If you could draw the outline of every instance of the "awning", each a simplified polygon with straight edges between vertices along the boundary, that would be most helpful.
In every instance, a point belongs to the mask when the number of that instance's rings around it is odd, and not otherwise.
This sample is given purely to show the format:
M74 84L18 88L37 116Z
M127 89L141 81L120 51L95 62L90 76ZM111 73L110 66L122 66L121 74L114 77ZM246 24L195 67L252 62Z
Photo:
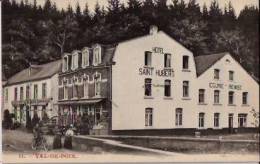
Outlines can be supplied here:
M89 104L94 104L102 101L104 99L89 99L87 100L70 101L65 101L59 102L56 104L61 105L74 105Z

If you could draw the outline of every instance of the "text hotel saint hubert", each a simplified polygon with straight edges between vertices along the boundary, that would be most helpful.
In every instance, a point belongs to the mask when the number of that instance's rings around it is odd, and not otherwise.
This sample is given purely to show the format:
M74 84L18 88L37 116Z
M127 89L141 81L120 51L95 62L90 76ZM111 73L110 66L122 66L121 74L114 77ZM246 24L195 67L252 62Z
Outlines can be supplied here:
M85 114L92 118L93 125L89 127L91 134L129 134L134 135L167 134L192 134L196 131L207 134L228 133L254 130L252 109L259 110L259 85L228 52L194 57L193 53L155 26L151 26L150 33L144 36L110 45L94 44L90 47L85 47L80 50L75 50L70 53L64 53L62 59L42 65L33 65L9 78L4 87L4 109L15 115L15 120L26 126L27 119L37 114L41 120L45 114L50 118L58 115L56 124L63 126L74 124Z

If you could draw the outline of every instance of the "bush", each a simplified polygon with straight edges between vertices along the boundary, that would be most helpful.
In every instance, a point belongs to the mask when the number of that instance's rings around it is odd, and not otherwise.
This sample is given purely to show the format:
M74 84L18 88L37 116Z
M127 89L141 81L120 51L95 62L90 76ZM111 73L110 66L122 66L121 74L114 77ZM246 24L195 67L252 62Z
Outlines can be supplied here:
M5 109L7 110L4 110L4 116L3 120L2 125L5 129L10 129L12 126L13 122L11 117L11 113L10 115L9 110Z

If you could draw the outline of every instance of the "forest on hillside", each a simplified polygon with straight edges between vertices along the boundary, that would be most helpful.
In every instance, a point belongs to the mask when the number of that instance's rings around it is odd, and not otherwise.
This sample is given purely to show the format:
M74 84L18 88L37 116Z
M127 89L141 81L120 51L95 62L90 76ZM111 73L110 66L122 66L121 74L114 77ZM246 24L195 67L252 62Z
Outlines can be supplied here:
M157 25L159 29L164 31L187 48L193 52L195 56L204 55L226 51L230 52L233 57L252 75L259 78L259 8L255 6L245 6L237 16L231 3L227 4L224 9L220 8L217 0L213 0L208 9L205 5L201 8L195 0L191 0L187 3L182 0L172 0L171 4L167 6L166 0L128 0L126 4L120 2L120 0L108 0L107 8L96 3L93 13L90 11L87 2L83 9L77 4L75 11L69 4L67 9L58 10L56 4L48 0L46 0L44 6L39 6L36 0L31 4L26 0L22 0L19 4L14 0L2 0L2 64L3 72L7 78L34 63L40 64L59 59L63 52L70 52L75 49L81 49L94 43L110 44L119 42L128 39L148 34L150 25Z

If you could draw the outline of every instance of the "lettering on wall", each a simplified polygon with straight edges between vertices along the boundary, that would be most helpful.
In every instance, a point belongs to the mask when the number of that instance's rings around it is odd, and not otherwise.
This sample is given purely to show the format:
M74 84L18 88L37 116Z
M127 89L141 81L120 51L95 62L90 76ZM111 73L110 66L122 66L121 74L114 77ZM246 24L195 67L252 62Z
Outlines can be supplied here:
M166 69L158 70L160 69L156 70L155 69L155 74L156 76L165 77L173 77L174 75L174 70L172 69ZM154 73L154 68L139 68L139 75L145 75L152 76Z
M164 52L163 53L163 48L157 47L153 47L152 50L154 53L159 53L163 54Z
M209 83L209 87L211 88L218 89L216 88L220 89L223 89L224 85L225 84L215 83Z
M240 85L229 84L229 89L240 90L242 89L242 86Z

